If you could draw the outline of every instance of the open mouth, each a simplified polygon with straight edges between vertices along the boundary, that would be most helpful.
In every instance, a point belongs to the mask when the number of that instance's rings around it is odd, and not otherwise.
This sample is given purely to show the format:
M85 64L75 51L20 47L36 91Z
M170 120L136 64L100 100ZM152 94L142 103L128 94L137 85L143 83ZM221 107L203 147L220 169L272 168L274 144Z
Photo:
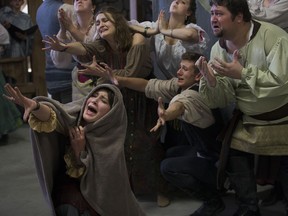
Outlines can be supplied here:
M94 113L96 114L97 112L96 108L92 107L94 106L88 105L87 110L89 111L87 112Z
M212 24L212 29L217 31L218 30L220 29L219 25L214 24L213 26Z

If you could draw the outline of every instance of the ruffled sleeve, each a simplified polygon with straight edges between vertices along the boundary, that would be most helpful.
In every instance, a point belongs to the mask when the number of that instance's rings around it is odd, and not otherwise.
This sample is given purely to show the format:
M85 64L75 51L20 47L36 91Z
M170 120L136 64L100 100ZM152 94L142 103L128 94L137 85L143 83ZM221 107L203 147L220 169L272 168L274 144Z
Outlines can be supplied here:
M64 160L66 164L66 170L67 168L66 174L73 178L79 178L83 175L86 168L85 168L84 164L78 164L73 151L71 147L69 147L69 148L64 156Z
M50 107L50 118L46 121L45 122L41 121L37 118L31 113L29 118L28 122L31 128L39 133L44 132L48 133L54 131L56 129L57 125L57 120L55 111L53 111Z

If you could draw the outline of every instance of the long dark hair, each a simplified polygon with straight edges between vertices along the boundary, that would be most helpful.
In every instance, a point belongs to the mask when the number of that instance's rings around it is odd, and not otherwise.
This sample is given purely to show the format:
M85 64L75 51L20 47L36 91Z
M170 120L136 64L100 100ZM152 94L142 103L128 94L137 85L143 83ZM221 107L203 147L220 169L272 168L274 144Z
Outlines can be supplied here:
M188 15L185 21L185 25L190 24L188 23L192 23L196 24L196 0L190 0L190 2L188 10L189 12L190 10L191 14L189 17Z
M96 17L100 14L103 13L109 21L110 21L114 24L116 31L115 36L114 34L114 39L116 43L117 50L124 52L126 52L131 48L132 44L133 36L130 29L127 21L122 13L115 8L110 6L106 6L102 8L97 12ZM106 41L106 45L108 45L107 43Z

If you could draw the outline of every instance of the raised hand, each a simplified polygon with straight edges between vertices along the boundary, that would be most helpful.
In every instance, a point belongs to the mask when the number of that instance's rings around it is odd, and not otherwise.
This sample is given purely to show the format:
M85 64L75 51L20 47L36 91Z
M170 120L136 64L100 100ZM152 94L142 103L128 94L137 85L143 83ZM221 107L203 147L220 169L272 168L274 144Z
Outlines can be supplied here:
M33 111L37 105L36 101L33 100L24 96L17 87L14 87L14 88L9 84L5 84L5 86L4 87L7 94L3 94L4 97L14 103L22 107L24 107L25 111L24 110L23 120L26 122L31 111Z
M88 75L97 76L105 78L107 78L106 70L104 66L102 66L105 63L102 63L102 65L99 63L98 64L95 56L93 56L93 60L91 64L82 64L80 65L86 69L84 69L78 70L78 73Z
M222 60L216 57L212 62L211 60L211 66L215 71L221 75L235 79L241 79L241 74L243 67L240 63L239 60L240 57L239 52L238 50L235 50L233 54L233 61L229 63L225 62Z
M214 73L212 69L208 64L205 58L206 57L201 56L197 61L195 64L198 68L200 72L203 76L206 81L210 87L215 87L217 82L216 78L215 77Z
M158 130L161 126L165 125L166 120L165 119L165 110L162 98L160 96L158 99L158 109L157 107L158 117L159 117L155 126L151 129L150 128L150 132L154 132Z
M118 81L113 73L112 67L111 69L107 64L103 63L99 63L106 69L106 71L108 78L112 84L119 86L117 85L119 85Z
M69 131L70 143L76 157L79 162L80 159L80 152L85 150L86 143L85 132L84 128L81 126L76 126L69 129Z
M168 25L165 19L165 11L163 10L161 10L158 16L158 26L160 33L163 29L164 30L168 28Z
M66 48L66 44L63 43L59 41L59 40L56 35L53 35L53 37L49 36L46 36L46 39L41 41L46 44L46 47L42 48L42 50L49 50L51 49L57 51L62 51Z
M91 64L90 65L84 64L80 65L83 66L85 69L77 71L81 74L83 74L97 76L105 78L111 81L113 84L118 85L118 81L117 80L113 74L113 70L105 63L103 62L97 63L96 57L94 56L93 55L93 60Z
M58 12L59 16L58 21L59 19L60 26L62 30L68 30L70 33L72 29L76 27L73 24L72 19L68 16L67 15L67 14L63 8L60 8Z

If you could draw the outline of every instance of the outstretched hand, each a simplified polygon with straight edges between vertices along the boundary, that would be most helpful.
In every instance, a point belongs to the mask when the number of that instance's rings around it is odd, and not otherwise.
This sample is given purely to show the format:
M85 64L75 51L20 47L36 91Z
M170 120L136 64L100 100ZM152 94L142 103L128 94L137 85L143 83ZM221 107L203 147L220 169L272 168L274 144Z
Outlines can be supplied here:
M72 20L67 14L63 8L60 8L58 12L59 16L58 21L59 19L60 27L64 30L68 30L70 33L72 29L76 27L73 24Z
M243 67L240 63L239 60L241 56L239 55L239 51L237 50L235 50L233 54L233 61L228 63L229 62L226 62L217 57L212 60L211 62L211 66L218 74L235 79L241 79L241 74Z
M161 10L158 16L158 27L160 32L163 32L161 31L167 29L168 25L165 19L165 11L163 10Z
M62 51L66 48L66 44L63 43L59 41L59 40L56 35L53 35L53 37L49 36L46 36L46 39L41 41L47 45L41 50L49 50L51 49L57 51Z
M82 66L86 69L79 70L78 73L88 75L97 76L102 77L111 81L111 83L116 84L114 85L119 85L119 84L116 78L113 73L113 71L107 64L103 62L97 63L96 57L94 56L93 55L93 60L91 64L90 65L86 64L82 64L81 66Z
M165 119L165 110L162 98L160 96L158 99L158 109L157 107L158 117L159 117L156 124L150 131L151 132L156 132L161 126L165 125L166 120Z
M35 101L22 95L22 94L18 88L19 87L15 87L13 88L10 84L6 84L4 87L7 94L3 94L4 97L14 103L20 106L24 107L25 111L24 110L23 120L26 121L27 121L28 118L30 113L37 105Z

